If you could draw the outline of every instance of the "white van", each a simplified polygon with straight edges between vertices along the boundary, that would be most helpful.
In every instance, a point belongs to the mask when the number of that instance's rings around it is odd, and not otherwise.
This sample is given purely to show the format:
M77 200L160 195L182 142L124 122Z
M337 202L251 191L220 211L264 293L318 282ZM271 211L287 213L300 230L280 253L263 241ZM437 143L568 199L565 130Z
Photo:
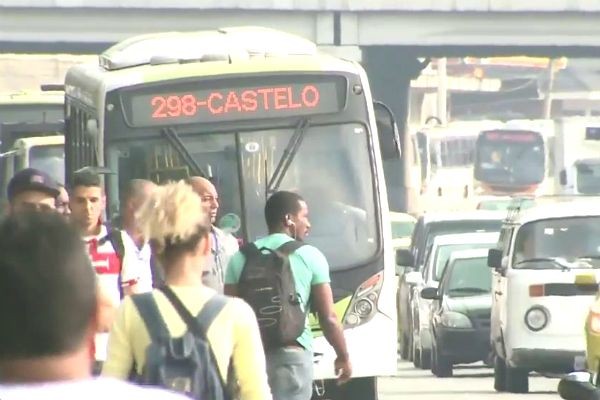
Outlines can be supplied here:
M554 198L529 202L526 209L517 206L509 208L508 216L501 231L498 248L489 250L488 265L493 268L491 327L491 343L494 354L494 385L496 390L517 393L528 393L528 374L532 371L543 373L565 373L584 368L584 352L585 348L584 327L586 315L597 291L600 274L600 198L576 199Z

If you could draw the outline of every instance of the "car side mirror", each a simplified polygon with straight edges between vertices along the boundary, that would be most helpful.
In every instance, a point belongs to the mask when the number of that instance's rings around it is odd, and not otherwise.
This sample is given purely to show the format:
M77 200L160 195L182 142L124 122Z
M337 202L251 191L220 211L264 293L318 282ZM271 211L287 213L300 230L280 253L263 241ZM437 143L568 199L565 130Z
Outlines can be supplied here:
M410 266L412 267L414 262L414 258L412 252L408 249L398 249L396 252L396 265L403 266Z
M438 293L438 289L433 287L427 287L423 289L422 289L420 293L420 296L424 299L431 300L435 300L440 298L440 297Z
M565 171L564 169L559 172L559 181L561 186L566 186L567 184L567 178L566 169Z
M503 256L502 251L501 249L497 249L491 248L493 249L489 249L488 254L487 263L489 267L498 270L502 269L502 260Z
M600 399L600 389L596 388L591 382L591 375L586 372L574 372L561 379L558 386L558 392L561 398L568 400L596 400Z

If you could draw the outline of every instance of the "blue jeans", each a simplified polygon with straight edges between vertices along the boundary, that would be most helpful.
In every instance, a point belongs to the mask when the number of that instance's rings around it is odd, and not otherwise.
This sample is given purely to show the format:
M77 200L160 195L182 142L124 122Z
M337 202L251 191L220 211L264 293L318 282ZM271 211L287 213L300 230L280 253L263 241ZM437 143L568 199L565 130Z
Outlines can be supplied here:
M299 347L287 347L268 351L266 355L267 371L269 384L273 395L273 400L310 400L312 396L313 378L313 356L312 352Z

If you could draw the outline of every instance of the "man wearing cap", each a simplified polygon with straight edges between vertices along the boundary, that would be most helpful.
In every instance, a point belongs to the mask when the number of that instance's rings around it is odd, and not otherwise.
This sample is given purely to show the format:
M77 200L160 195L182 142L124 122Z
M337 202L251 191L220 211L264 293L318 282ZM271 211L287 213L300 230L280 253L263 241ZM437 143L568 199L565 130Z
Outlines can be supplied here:
M32 168L28 168L20 171L15 174L10 181L7 187L7 197L9 202L9 206L8 210L10 214L25 211L53 211L56 207L56 199L60 192L58 185L49 175L42 171Z

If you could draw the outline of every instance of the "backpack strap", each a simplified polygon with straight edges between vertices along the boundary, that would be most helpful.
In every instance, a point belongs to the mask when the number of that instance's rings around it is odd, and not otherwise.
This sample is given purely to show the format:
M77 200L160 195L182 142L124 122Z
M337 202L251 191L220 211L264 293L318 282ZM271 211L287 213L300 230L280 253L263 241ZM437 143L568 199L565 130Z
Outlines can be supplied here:
M217 295L213 296L203 307L197 317L194 317L172 290L172 289L166 286L159 288L171 303L186 324L189 330L196 336L206 340L206 333L214 319L226 304L227 300L226 296Z
M296 240L292 240L285 243L279 247L278 246L277 251L285 255L290 255L300 248L301 247L302 247L307 244L306 243Z
M122 284L122 277L123 263L125 251L125 248L122 237L122 233L120 230L113 227L107 226L108 234L100 240L100 245L108 241L110 242L112 247L116 254L120 264L120 267L118 277L118 287L121 300L124 296Z
M153 288L159 288L165 285L164 271L153 253L150 259L150 265L152 280L152 284Z
M196 318L199 329L203 334L206 339L206 333L214 320L228 302L227 296L216 294L205 304Z
M261 252L253 242L250 242L240 248L240 252L245 256L246 260L256 257L261 255Z
M153 342L158 342L161 338L170 337L170 334L158 308L156 301L152 293L147 293L133 294L131 297L144 323L152 341Z

